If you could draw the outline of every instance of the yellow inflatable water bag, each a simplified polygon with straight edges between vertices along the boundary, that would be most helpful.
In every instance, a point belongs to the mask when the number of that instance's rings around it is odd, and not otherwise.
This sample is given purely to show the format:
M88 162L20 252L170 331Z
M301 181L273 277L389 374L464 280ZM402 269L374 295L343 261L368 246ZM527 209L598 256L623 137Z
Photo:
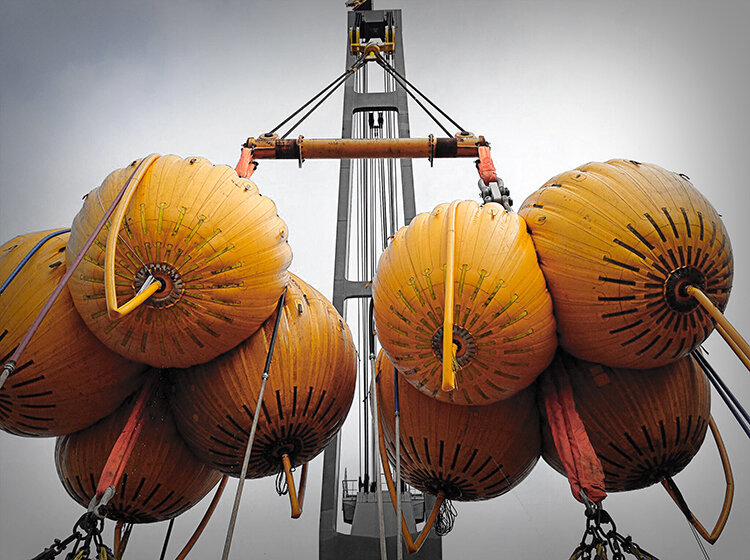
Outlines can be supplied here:
M293 468L306 463L322 451L343 424L354 397L356 378L356 351L349 328L333 306L314 288L290 273L291 278L279 321L278 332L249 465L247 478L259 478L282 472L285 454ZM171 401L178 427L188 443L199 458L225 474L240 476L244 454L263 382L263 374L276 320L275 312L254 335L232 350L207 363L174 372L174 389Z
M529 388L505 400L485 406L454 406L428 397L408 384L399 382L400 422L400 449L403 479L414 487L434 495L443 494L446 498L459 501L472 501L485 500L504 494L516 486L532 471L541 453L541 435L533 388ZM391 463L395 463L396 448L394 383L394 368L381 351L376 362L378 385L379 420L386 451Z
M713 329L713 319L688 292L690 285L702 290L720 310L725 308L732 284L733 262L729 238L718 213L684 176L654 165L622 160L613 160L606 163L592 163L554 177L525 201L519 211L528 224L553 299L561 346L579 358L615 367L652 368L675 361L688 353L705 339Z
M255 332L272 311L288 279L287 269L291 260L286 228L271 200L260 195L256 186L226 166L213 166L205 158L151 157L109 174L100 187L90 192L74 221L67 253L70 262L76 255L121 188L131 179L122 200L71 280L70 290L79 312L89 327L107 346L125 356L158 367L184 367L205 362L230 349ZM158 282L155 293L128 315L123 311L140 291Z
M64 289L31 340L16 368L0 389L0 429L23 436L50 436L66 434L86 428L113 411L142 383L146 365L130 361L111 351L92 335L76 311L68 291ZM65 273L65 247L69 237L68 229L58 229L21 235L0 246L0 281L3 287L0 294L0 356L4 364L19 344Z
M529 385L550 362L557 346L552 304L524 219L493 202L480 207L473 200L439 205L431 212L417 215L409 226L401 229L381 257L373 283L374 310L378 336L389 358L411 383L422 391L442 401L466 405L489 404L508 397ZM443 354L450 360L450 368L455 374L455 390L444 390ZM444 340L444 324L452 325L452 339ZM453 280L446 291L446 277L449 273ZM446 306L446 298L454 301Z
M107 506L105 516L110 519L132 523L149 523L174 518L198 503L219 481L222 475L195 457L178 433L162 387L158 387L148 401L141 419L142 426L133 449L126 462L114 496ZM97 489L97 485L108 458L129 418L135 404L135 399L129 399L117 410L96 424L84 430L58 438L55 450L55 460L58 476L68 494L83 507L88 506ZM149 371L150 375L159 376L157 371Z

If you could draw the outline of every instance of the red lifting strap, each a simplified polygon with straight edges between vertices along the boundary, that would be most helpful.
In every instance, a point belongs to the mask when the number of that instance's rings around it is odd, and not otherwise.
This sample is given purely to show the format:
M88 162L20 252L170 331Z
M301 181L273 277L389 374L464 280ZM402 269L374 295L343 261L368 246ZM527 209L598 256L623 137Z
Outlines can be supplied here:
M239 177L248 178L252 175L257 167L257 163L254 159L252 150L247 147L242 147L240 159L235 169Z
M489 146L480 146L478 148L478 154L479 158L476 162L477 167L480 177L487 187L491 182L498 182L498 179L495 167L490 154L490 150Z
M141 390L134 406L126 423L112 449L100 476L96 494L97 501L101 498L108 487L116 487L124 471L143 426L144 413L148 402L153 392L153 378L149 378Z
M591 444L583 423L575 408L573 393L569 378L559 358L556 358L552 365L542 376L542 390L548 419L557 452L566 471L573 495L579 501L583 502L581 495L581 489L592 502L600 503L606 496L602 466Z

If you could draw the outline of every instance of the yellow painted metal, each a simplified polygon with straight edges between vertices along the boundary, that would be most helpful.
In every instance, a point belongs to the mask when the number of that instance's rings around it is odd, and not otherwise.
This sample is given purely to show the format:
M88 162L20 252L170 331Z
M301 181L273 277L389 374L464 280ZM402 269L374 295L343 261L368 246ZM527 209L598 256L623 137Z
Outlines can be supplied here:
M395 33L392 26L385 26L385 41L371 41L365 44L361 40L361 32L359 27L353 28L349 28L349 40L350 46L349 50L351 55L355 55L363 53L373 52L374 49L378 49L374 52L392 53L395 52ZM358 6L351 6L355 8Z
M729 238L718 213L684 176L653 165L624 160L612 160L606 163L590 163L552 178L522 204L519 213L526 219L553 299L561 345L574 355L586 360L618 367L649 368L672 362L687 354L704 340L713 328L712 318L684 290L690 284L706 290L721 311L726 306L733 278L733 260Z
M258 478L275 475L282 470L282 455L288 454L292 467L302 465L320 453L342 425L354 396L356 377L356 350L348 327L332 305L316 290L295 276L291 276L278 329L278 334L265 391L265 396L250 458L247 478ZM171 402L180 431L198 457L226 474L239 476L258 398L275 318L275 313L257 332L235 348L207 363L173 372L175 386Z
M445 243L445 286L442 352L442 383L441 390L446 391L451 391L455 389L455 364L456 346L453 341L454 307L454 292L455 254L455 222L457 207L457 202L452 202L448 209L447 213Z
M339 138L317 139L299 137L292 140L279 139L276 135L254 137L248 138L246 145L251 148L255 159L324 159L389 158L431 158L441 157L474 158L478 157L478 147L488 145L483 136L477 137L470 133L456 135L453 139L437 139L451 143L451 149L444 156L441 151L436 151L436 142L434 138L366 138L343 139ZM455 140L455 149L452 148Z
M70 290L77 308L89 328L108 347L128 358L158 367L183 367L207 361L237 345L255 331L272 312L287 282L291 256L285 223L278 217L273 201L259 193L254 183L238 177L228 166L214 166L205 159L161 156L147 169L137 189L132 182L128 203L119 206L117 216L99 236L70 281ZM83 207L74 220L67 255L69 262L76 255L103 213L138 165L137 161L126 168L115 171L87 196ZM152 274L160 288L133 312L126 316L110 319L107 313L107 286L114 277L115 309L135 297ZM114 253L105 249L108 239L116 244Z
M746 367L750 370L750 347L741 335L726 318L707 296L698 288L692 285L686 287L687 294L695 298L717 323L718 327L718 331L732 349L737 355Z
M709 425L719 453L725 479L725 493L721 511L713 529L709 532L691 511L675 483L669 476L662 479L663 486L697 531L708 543L713 544L717 541L724 529L730 513L734 495L734 480L731 466L723 440L713 417L709 415Z
M409 382L423 392L445 402L467 405L488 404L508 397L532 383L553 357L557 345L552 305L525 222L519 215L505 211L499 204L490 203L480 207L472 200L455 204L455 274L453 282L446 282L446 226L451 214L448 204L439 205L432 212L418 215L409 226L400 230L381 257L373 283L374 310L378 336L387 354ZM455 345L456 390L441 392L442 375L444 319L448 306L453 314L451 343ZM445 297L452 292L455 300L446 306Z
M111 351L91 334L77 312L68 290L64 289L31 341L18 368L0 389L0 429L23 436L56 436L84 429L112 412L143 383L146 366L130 361ZM0 296L0 356L8 356L19 343L50 295L66 272L65 249L70 234L64 233L49 239L29 260ZM54 229L15 237L0 247L0 282L4 281L37 243Z

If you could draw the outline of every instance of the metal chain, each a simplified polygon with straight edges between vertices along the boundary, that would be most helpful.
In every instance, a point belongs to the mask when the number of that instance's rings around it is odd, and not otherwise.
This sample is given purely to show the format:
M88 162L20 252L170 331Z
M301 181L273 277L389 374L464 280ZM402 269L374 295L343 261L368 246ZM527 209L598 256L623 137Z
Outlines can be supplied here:
M102 534L104 520L92 512L86 512L76 523L70 536L63 540L54 539L53 544L31 560L53 560L65 550L70 544L74 542L72 550L66 555L65 560L83 560L91 558L92 546L96 560L115 560L112 551L103 544Z
M626 554L631 556L637 560L659 560L655 556L646 551L633 541L631 536L624 537L617 531L615 523L609 514L598 504L586 501L586 528L579 545L571 555L569 560L626 560Z

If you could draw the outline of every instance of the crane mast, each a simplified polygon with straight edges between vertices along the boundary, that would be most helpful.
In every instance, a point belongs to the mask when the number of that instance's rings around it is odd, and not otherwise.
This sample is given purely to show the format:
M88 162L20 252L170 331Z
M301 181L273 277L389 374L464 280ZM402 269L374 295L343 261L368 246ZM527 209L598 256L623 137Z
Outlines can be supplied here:
M416 142L410 139L409 118L406 90L376 65L366 64L345 83L341 141L336 143L340 147L349 139L360 148L379 145L379 140L391 138L390 145L400 144L422 151L404 155L399 159L380 159L389 156L371 151L369 157L380 155L376 160L359 154L359 159L343 157L340 164L334 274L333 305L345 317L359 341L360 464L360 475L355 481L341 481L341 432L326 448L324 455L319 534L319 560L350 558L373 560L381 558L379 520L377 494L382 492L385 534L389 558L396 558L397 536L396 519L388 492L383 490L380 480L370 481L370 467L378 458L370 424L368 390L371 372L368 357L378 351L371 346L369 310L371 295L370 284L378 257L397 228L409 222L416 214L411 157L430 157L437 152L436 142ZM360 2L348 15L349 39L347 43L346 68L351 68L367 44L387 45L379 51L403 77L405 70L400 10L371 10L372 2ZM415 522L421 522L435 499L401 486L401 507L411 533L416 531ZM442 558L441 539L431 532L420 551L409 558ZM300 138L287 147L291 157L298 156L301 164L309 147L325 153L326 145L307 143ZM350 534L338 530L339 508L343 508L344 522L352 525Z

